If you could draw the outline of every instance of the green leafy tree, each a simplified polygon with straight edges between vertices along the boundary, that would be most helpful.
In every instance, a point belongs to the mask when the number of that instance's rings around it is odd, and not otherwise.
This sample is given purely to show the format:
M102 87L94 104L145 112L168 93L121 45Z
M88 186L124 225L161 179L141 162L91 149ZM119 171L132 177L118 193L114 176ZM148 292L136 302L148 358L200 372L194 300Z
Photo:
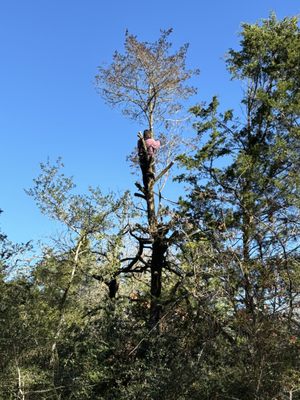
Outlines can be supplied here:
M192 157L182 156L181 161L190 172L179 177L190 184L191 191L187 199L182 202L184 219L183 226L190 241L209 243L212 255L210 266L206 262L202 267L209 281L216 279L222 293L214 307L223 308L226 318L221 322L229 337L240 350L233 358L239 369L233 368L234 375L225 390L238 398L260 399L282 396L281 378L290 367L296 367L296 360L288 340L299 333L298 316L299 306L299 173L299 61L300 36L297 18L286 18L279 22L273 14L260 24L244 24L240 51L230 50L227 59L227 65L234 79L241 79L245 89L241 103L244 108L243 116L235 117L233 111L219 112L219 100L215 97L208 106L196 106L191 109L197 120L195 125L200 139L199 148Z

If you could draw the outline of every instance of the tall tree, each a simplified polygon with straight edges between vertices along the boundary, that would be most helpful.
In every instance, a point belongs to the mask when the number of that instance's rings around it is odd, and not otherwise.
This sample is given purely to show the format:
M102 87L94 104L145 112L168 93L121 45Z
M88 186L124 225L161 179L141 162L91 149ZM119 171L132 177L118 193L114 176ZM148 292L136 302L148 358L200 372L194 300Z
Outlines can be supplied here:
M95 79L100 93L110 106L121 106L124 114L137 121L145 123L153 139L154 130L158 123L164 122L166 118L178 112L182 107L180 102L195 93L195 89L186 84L190 77L199 71L187 70L185 63L188 46L184 45L175 54L170 54L171 43L167 41L172 30L161 31L161 37L153 43L138 41L136 37L127 32L125 39L125 55L115 52L112 64L108 67L99 67L99 72ZM146 246L151 245L151 260L143 269L150 268L151 278L151 294L150 327L158 326L161 311L160 300L162 285L162 270L167 266L166 253L171 241L168 235L170 224L162 222L162 215L156 207L154 186L168 171L173 163L166 165L155 177L156 167L156 158L148 153L144 139L140 136L140 151L141 155L139 160L144 184L136 183L139 191L136 195L145 200L147 207L147 227L142 229L143 237L136 237L139 242L139 252L135 261L140 262ZM131 268L135 265L131 263Z
M244 24L240 51L230 50L227 60L228 67L233 77L241 80L246 88L241 102L244 109L243 116L235 117L232 110L220 113L218 99L214 98L208 106L196 106L192 110L197 119L196 126L202 144L193 157L182 156L181 161L190 172L178 178L190 183L191 191L188 199L183 204L186 227L199 240L208 241L213 250L212 263L204 265L209 275L213 269L224 292L220 300L228 311L228 320L232 314L236 319L227 328L235 341L242 336L247 341L248 349L247 363L252 372L251 378L243 390L248 390L250 398L263 398L265 390L271 392L267 371L274 370L274 357L279 366L282 362L281 353L284 344L280 335L275 346L273 331L277 329L288 332L286 339L287 347L289 335L298 334L298 322L300 284L299 277L299 194L300 184L299 175L300 137L299 124L300 106L299 75L300 33L297 18L289 18L279 21L272 14L269 19L263 20L261 24ZM239 333L233 326L239 323Z

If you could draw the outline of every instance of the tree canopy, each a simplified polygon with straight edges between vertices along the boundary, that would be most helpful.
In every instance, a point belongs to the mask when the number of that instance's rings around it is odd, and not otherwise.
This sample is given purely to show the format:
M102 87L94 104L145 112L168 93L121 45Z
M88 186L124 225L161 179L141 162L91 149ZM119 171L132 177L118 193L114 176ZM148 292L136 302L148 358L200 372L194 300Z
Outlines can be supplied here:
M196 93L196 89L186 83L198 70L186 70L186 56L188 45L183 45L177 52L170 54L172 44L167 40L173 29L161 31L160 39L152 43L138 41L137 37L126 31L125 44L125 53L121 54L116 51L113 57L113 61L109 67L99 66L96 78L96 84L100 93L109 105L121 107L124 114L136 121L146 121L150 130L154 129L155 123L164 122L165 118L178 112L182 106L181 101Z
M299 369L300 327L299 158L300 154L299 103L300 31L297 17L279 20L272 13L269 18L254 24L243 24L239 49L229 49L225 62L232 78L239 81L243 90L238 110L227 110L216 95L207 102L201 101L188 110L196 133L176 161L177 183L181 188L176 199L164 198L159 182L175 164L166 162L159 171L158 150L147 150L147 136L140 135L137 159L141 178L135 184L137 192L116 194L92 187L88 193L78 194L74 181L64 174L62 161L42 163L40 173L27 193L34 199L41 212L61 224L62 232L46 244L13 244L4 233L0 233L0 398L11 400L118 399L295 400L300 399L300 376ZM194 71L185 69L187 44L171 55L168 29L155 43L142 42L127 32L125 39L125 55L115 52L111 66L98 68L97 84L102 97L112 106L119 106L124 114L147 125L150 130L161 123L184 106L184 100L196 91L187 84Z

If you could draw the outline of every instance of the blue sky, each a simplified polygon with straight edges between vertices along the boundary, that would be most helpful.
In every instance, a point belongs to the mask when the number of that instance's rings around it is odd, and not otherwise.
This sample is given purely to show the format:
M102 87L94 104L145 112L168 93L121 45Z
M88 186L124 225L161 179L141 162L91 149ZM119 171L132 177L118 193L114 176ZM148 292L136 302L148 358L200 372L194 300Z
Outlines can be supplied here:
M0 5L0 36L1 40L0 89L0 151L1 191L0 208L4 210L0 222L2 229L14 242L47 237L55 228L37 209L32 199L25 194L24 189L32 186L32 179L39 173L39 164L49 157L53 162L61 155L66 166L66 174L73 175L80 191L84 192L89 185L99 186L105 190L121 191L132 187L133 178L125 158L136 144L136 131L143 128L126 119L119 111L109 109L97 94L93 82L99 65L110 60L115 49L122 51L126 29L137 35L140 40L152 41L157 39L160 29L173 28L172 40L175 49L189 41L188 66L201 69L201 73L195 82L199 90L194 102L208 100L216 93L227 108L235 104L238 92L236 84L231 82L224 66L224 55L229 48L238 46L240 26L241 22L253 22L267 17L273 9L279 18L299 14L299 2L295 0L212 0L208 1L194 0L179 1L175 0L110 0L1 0Z

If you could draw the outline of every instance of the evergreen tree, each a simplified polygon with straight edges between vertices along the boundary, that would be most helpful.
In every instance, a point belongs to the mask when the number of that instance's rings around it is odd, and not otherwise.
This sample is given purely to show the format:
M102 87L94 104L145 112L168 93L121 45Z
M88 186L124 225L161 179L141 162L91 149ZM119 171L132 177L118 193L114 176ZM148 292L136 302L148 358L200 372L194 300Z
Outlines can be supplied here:
M209 280L216 279L222 294L216 302L214 307L223 307L226 317L221 324L240 351L234 358L241 369L232 379L239 385L227 387L228 393L239 398L263 399L280 396L285 375L289 369L296 370L297 364L290 347L292 338L299 335L299 152L300 148L299 113L299 72L300 36L296 17L279 21L272 14L269 19L263 20L261 24L243 24L241 47L238 51L230 50L227 59L227 65L234 79L240 79L246 88L241 103L244 108L243 116L234 116L232 109L222 113L218 112L219 102L216 96L208 106L196 106L191 110L197 119L196 128L202 144L192 157L182 155L181 160L189 172L177 178L190 184L191 191L187 199L182 202L184 228L191 233L191 241L208 243L212 254L211 263L200 263Z

